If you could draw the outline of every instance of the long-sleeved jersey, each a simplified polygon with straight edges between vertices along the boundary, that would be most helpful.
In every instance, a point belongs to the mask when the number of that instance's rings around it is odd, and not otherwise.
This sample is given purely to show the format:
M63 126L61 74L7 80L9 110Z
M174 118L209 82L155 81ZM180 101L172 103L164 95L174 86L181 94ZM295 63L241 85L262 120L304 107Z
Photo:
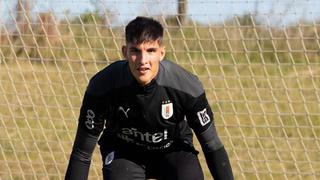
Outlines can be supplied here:
M133 76L131 75L127 61L123 60L113 63L98 73L91 79L86 91L80 113L78 129L66 176L66 179L73 179L87 178L92 153L99 136L103 132L99 140L100 146L104 146L121 149L127 149L139 151L165 152L169 150L174 143L179 142L187 142L192 143L192 127L200 143L208 164L210 170L215 179L232 179L232 173L227 154L217 135L213 121L213 114L207 101L203 87L197 77L172 62L165 60L160 61L159 71L154 80L146 86L140 86Z

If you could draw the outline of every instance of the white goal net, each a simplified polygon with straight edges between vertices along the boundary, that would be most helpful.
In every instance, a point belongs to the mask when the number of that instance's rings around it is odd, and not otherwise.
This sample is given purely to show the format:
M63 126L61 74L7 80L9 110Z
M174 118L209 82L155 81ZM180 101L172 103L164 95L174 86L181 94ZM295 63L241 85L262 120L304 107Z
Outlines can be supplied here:
M124 27L128 21L139 15L153 17L162 22L165 28L165 43L167 51L166 58L181 65L198 76L204 85L211 106L215 114L215 124L228 153L236 179L294 179L313 180L320 179L320 4L317 0L196 0L123 0L0 0L0 174L0 180L63 179L65 173L74 139L81 101L89 79L98 71L112 62L122 58L121 51ZM89 179L102 179L100 151L96 148L90 170ZM206 179L212 179L201 152L200 157Z

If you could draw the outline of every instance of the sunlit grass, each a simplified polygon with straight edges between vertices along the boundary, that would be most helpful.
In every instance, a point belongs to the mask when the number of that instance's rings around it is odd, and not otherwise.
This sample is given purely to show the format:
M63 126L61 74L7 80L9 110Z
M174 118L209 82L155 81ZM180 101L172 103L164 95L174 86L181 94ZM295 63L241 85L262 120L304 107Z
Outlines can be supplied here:
M207 96L215 113L215 120L218 131L228 151L236 177L242 179L280 177L286 174L297 174L299 170L308 174L313 169L319 168L319 144L314 142L320 136L319 111L318 96L320 85L314 82L319 82L318 68L310 67L301 68L300 71L294 71L286 66L248 64L245 68L241 65L227 66L190 66L199 76L207 92ZM40 176L48 176L54 179L63 176L72 146L82 96L89 78L104 65L97 67L92 64L78 65L79 70L75 70L71 64L42 64L38 62L12 61L2 64L1 79L1 122L4 129L1 133L1 144L4 161L1 173L4 178L11 175L15 178L21 177L21 174L34 176L33 172ZM97 174L101 176L100 167L101 161L97 148L92 168L91 175ZM200 157L203 166L206 166L201 152ZM205 171L208 179L210 177L207 167ZM277 75L279 70L282 76Z

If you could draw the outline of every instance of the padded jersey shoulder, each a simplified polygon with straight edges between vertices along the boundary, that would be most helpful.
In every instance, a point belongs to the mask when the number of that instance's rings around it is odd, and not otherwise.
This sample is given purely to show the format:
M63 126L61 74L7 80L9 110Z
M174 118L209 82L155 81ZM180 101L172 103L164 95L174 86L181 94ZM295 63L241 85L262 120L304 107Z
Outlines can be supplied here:
M110 90L122 87L127 86L131 83L132 83L133 79L128 69L128 65L127 61L123 60L119 60L119 61L114 62L102 70L97 73L91 78L88 86L86 92L92 95L99 96L103 95L110 91Z
M205 92L202 85L198 77L189 72L178 65L170 61L166 60L162 60L160 64L160 68L159 75L157 79L157 83L162 86L166 86L167 87L172 88L190 95L193 97L198 97Z

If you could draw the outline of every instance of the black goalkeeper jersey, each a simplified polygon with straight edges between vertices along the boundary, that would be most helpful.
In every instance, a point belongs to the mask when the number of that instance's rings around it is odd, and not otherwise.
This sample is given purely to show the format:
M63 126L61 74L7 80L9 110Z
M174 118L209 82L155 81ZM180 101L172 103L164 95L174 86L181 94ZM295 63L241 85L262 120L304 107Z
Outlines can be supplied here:
M131 74L127 61L123 60L113 63L98 73L91 79L84 96L83 103L80 112L78 129L70 159L66 175L66 179L87 179L92 154L99 137L99 143L101 147L107 147L115 149L123 149L132 152L164 152L168 151L178 142L185 142L192 146L192 128L195 133L200 143L211 173L216 179L233 179L232 173L228 157L223 145L220 141L213 123L213 114L206 98L202 85L196 76L188 72L179 66L172 62L167 60L161 60L159 67L159 71L155 79L146 86L140 86Z
M129 147L144 150L164 150L170 147L173 142L179 140L186 140L192 143L192 130L188 127L192 127L196 133L200 133L206 130L212 123L213 115L206 99L203 88L198 78L170 61L163 60L160 64L158 75L149 85L143 87L139 85L130 73L127 61L117 61L95 75L90 82L85 95L80 117L80 125L90 133L99 134L105 121L105 131L99 141L100 145L116 144L124 148Z

